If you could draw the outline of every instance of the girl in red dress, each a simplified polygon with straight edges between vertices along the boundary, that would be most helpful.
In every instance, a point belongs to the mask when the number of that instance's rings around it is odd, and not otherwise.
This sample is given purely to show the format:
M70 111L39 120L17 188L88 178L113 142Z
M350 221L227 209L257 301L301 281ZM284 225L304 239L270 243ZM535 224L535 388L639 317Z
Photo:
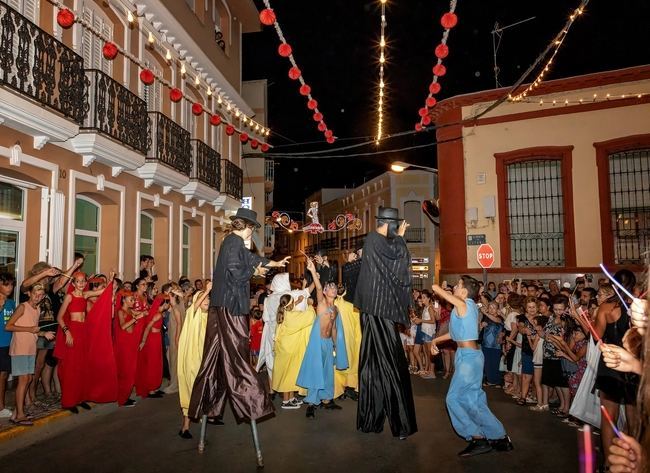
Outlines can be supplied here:
M163 396L162 392L158 390L162 382L163 365L162 340L162 323L163 313L169 309L169 297L165 294L160 294L156 296L145 320L145 327L140 344L137 362L136 379L135 385L137 396L144 397L159 398Z
M73 290L66 295L58 314L57 321L61 329L57 335L57 343L53 355L59 359L58 372L62 390L61 405L74 413L78 413L77 405L89 410L87 391L86 366L88 362L87 357L90 352L88 348L86 318L87 298L101 295L104 290L92 291L84 291L87 283L86 275L80 271L73 275L72 284ZM111 274L111 281L115 275Z
M116 320L117 326L115 332L115 352L117 368L118 382L117 399L118 405L126 407L133 407L137 403L130 396L135 384L138 352L138 348L142 335L144 324L138 322L146 315L142 312L137 312L133 311L135 300L133 293L129 291L122 291L118 298L121 302L121 306L118 310Z

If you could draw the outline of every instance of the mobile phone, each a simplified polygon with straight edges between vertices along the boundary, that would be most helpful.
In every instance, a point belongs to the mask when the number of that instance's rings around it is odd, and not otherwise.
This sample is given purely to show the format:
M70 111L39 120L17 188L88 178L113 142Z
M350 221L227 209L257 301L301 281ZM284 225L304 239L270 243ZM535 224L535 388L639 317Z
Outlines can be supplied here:
M434 308L437 309L439 308L439 303L436 299L436 301L434 301Z

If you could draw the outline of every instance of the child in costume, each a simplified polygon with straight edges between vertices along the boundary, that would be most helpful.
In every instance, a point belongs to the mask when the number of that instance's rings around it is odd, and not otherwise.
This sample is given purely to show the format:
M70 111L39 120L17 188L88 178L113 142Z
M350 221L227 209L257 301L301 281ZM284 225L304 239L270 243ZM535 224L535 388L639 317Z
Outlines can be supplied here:
M271 385L272 389L283 394L283 401L281 407L285 409L297 409L302 405L302 401L298 401L295 396L295 392L299 389L296 383L310 336L310 328L314 325L315 313L311 306L305 311L295 310L297 306L303 301L303 295L294 301L290 294L285 294L280 299L280 303L277 312L276 320L277 326L275 335L274 352L275 360Z
M146 324L139 347L135 382L136 392L140 397L157 397L158 389L161 385L163 372L162 333L162 325L163 313L169 309L169 297L164 294L158 294L154 300L145 321Z
M348 362L343 327L334 302L337 296L337 286L333 283L329 283L323 288L317 275L313 260L307 259L307 268L312 275L316 287L317 297L316 317L312 327L311 333L305 356L301 365L296 384L308 390L305 400L309 405L306 413L306 417L315 417L315 407L321 404L327 409L341 409L341 407L334 403L334 369L348 369Z
M335 372L335 398L342 396L356 401L358 398L358 377L359 359L361 343L361 334L360 315L357 309L349 302L345 298L345 292L344 292L336 298L335 303L338 310L345 335L345 343L349 366L346 370L337 369ZM341 293L341 287L338 292Z
M130 396L135 384L138 352L138 348L144 328L144 324L138 322L146 315L141 312L133 312L135 298L132 292L123 290L118 292L117 298L120 306L117 312L114 343L114 348L117 367L118 388L117 399L118 405L126 407L133 407L137 403Z
M454 307L451 314L449 333L438 337L432 341L431 352L435 356L439 351L436 344L451 339L458 344L455 360L455 369L446 399L447 408L454 428L458 435L466 439L469 443L465 449L459 452L459 456L466 457L487 453L493 450L507 451L512 450L513 446L503 426L490 410L487 404L486 395L482 388L484 356L478 345L479 310L475 302L479 292L478 281L468 276L463 276L454 288L453 296L434 283L432 290L441 298L451 303Z

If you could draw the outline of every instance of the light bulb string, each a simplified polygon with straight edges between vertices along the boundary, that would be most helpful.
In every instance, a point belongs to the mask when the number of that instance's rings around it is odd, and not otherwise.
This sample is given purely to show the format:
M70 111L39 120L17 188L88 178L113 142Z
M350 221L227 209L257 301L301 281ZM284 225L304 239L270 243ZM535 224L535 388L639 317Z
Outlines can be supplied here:
M380 17L380 49L379 72L379 86L377 112L378 112L377 121L377 131L376 138L377 144L383 137L383 115L384 105L386 102L386 89L384 80L385 76L385 33L387 24L386 17L386 2L381 0Z
M75 13L59 0L47 0L60 10L70 10L74 15L74 21L82 26L105 43L110 43L114 45L118 52L142 69L148 69L152 72L154 79L171 90L176 88L173 84L157 72L150 69L148 62L142 60L121 46L117 44L110 38L81 16ZM220 114L223 121L228 125L233 127L238 134L247 133L243 128L237 126ZM185 92L181 91L182 97L190 103L199 103ZM245 114L241 114L251 123L250 127L252 128L257 125L264 129L265 127L250 119ZM211 114L207 107L203 107L203 113ZM265 135L255 132L253 128L251 131L260 137ZM271 145L261 140L259 144L264 144ZM200 75L197 73L196 78Z

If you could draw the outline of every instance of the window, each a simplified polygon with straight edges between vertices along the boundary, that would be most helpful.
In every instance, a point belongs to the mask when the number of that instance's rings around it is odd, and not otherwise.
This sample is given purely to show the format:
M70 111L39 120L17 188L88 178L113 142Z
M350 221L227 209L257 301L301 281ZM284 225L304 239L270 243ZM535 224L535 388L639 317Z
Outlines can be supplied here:
M185 0L185 1L189 8L193 11L195 10L195 0Z
M0 231L0 272L10 272L19 282L22 278L22 274L19 274L20 266L24 261L24 239L25 217L24 213L25 209L25 201L26 193L20 188L6 183L0 182Z
M190 248L190 228L188 224L183 224L182 239L182 260L181 275L189 277L189 262L190 254L189 252Z
M30 21L36 24L40 23L38 22L39 13L39 0L5 0L5 2L12 8L17 11L24 16Z
M20 188L13 185L2 182L0 182L0 219L6 219L19 221L23 221L24 219L23 190Z
M154 239L153 236L154 229L153 227L154 221L152 217L145 213L141 213L140 218L140 256L145 255L154 256L154 252L153 243Z
M644 261L643 253L650 246L650 149L636 149L608 154L609 194L611 226L613 231L614 263L622 265L641 265Z
M506 180L508 223L512 267L547 266L565 266L564 247L564 210L561 162L557 160L548 160L541 159L506 165Z
M84 59L84 64L86 69L98 69L110 76L112 73L112 62L104 57L102 51L104 41L99 38L88 29L84 27L82 38L82 55ZM83 19L93 26L96 30L101 32L105 37L113 39L113 24L101 13L91 8L83 6Z
M425 230L422 224L422 206L420 200L412 200L404 202L404 218L410 225L410 227L406 229L405 236L406 242L421 243L425 243Z
M77 196L75 203L75 228L74 245L75 251L83 254L85 258L83 269L87 274L96 274L99 266L99 246L100 230L99 226L100 218L100 208L98 204L84 196Z

